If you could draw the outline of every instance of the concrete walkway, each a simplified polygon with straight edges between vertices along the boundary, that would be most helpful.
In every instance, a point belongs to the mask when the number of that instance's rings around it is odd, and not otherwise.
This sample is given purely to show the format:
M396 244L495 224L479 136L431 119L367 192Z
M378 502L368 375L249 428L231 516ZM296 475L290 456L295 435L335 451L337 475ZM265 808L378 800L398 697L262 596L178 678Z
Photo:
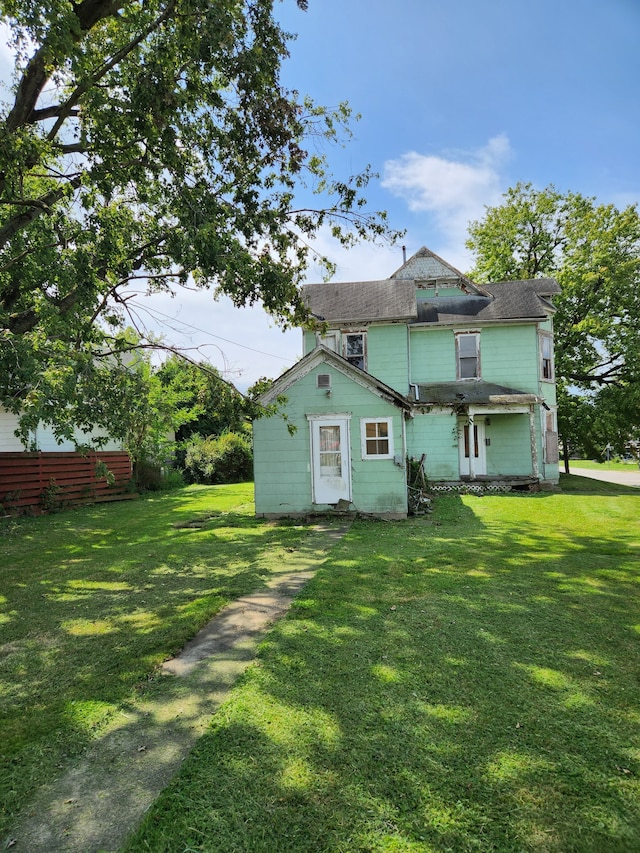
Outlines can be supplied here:
M630 467L630 471L597 470L586 469L570 466L570 473L602 481L609 482L621 485L640 488L640 469Z
M159 686L150 690L150 697L123 711L104 736L100 737L81 762L39 793L2 848L31 853L106 853L119 850L147 810L179 768L198 738L205 732L215 712L238 677L255 658L256 647L270 625L288 609L293 599L326 559L330 550L348 529L349 523L327 523L316 525L299 550L288 554L280 572L269 581L266 588L238 600L221 611L174 659L165 662Z

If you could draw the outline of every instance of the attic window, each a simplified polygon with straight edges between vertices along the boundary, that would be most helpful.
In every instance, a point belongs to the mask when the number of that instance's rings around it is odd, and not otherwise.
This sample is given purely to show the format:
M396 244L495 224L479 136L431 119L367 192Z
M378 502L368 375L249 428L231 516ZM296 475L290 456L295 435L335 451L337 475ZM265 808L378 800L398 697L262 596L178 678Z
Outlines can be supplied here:
M317 374L317 388L326 389L331 389L331 374Z

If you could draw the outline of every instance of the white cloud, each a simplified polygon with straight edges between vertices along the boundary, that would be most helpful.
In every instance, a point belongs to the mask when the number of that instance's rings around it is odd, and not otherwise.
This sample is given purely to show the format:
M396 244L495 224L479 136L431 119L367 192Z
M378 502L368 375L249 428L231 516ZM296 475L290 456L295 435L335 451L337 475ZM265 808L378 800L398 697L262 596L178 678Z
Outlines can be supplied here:
M484 206L498 203L504 188L503 170L511 155L509 140L505 135L498 135L488 141L486 146L474 152L455 152L448 156L425 155L413 151L385 163L382 186L396 196L404 200L411 212L432 214L446 248L439 251L447 260L457 263L451 252L460 258L466 257L462 249L466 238L468 222L483 217Z

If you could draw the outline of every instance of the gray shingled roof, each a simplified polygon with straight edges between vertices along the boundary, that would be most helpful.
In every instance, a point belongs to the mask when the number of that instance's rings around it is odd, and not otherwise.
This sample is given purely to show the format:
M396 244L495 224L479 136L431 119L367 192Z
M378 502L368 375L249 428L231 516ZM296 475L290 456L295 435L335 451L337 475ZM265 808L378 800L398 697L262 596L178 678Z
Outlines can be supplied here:
M418 396L417 401L413 386L409 397L410 401L426 405L477 405L523 403L534 402L537 398L533 394L519 390L479 380L468 380L470 381L422 384L418 384Z
M417 321L421 323L447 323L468 322L469 320L488 321L527 319L544 319L553 307L543 296L559 293L561 289L553 279L540 279L485 284L485 289L492 294L488 297L480 296L438 297L419 301Z
M352 282L330 282L305 285L302 289L303 296L312 313L318 318L330 322L344 322L348 323L387 320L414 320L417 314L414 282L410 280L400 281L386 279L378 281Z
M391 278L374 281L317 283L302 287L303 297L314 316L331 324L355 324L379 321L396 321L451 324L479 321L486 322L525 319L543 319L554 309L548 297L561 292L557 282L548 278L483 284L481 292L453 297L436 297L416 301L416 279ZM422 249L394 275L401 274L403 270L420 261L446 264L427 249ZM461 283L469 282L461 276Z

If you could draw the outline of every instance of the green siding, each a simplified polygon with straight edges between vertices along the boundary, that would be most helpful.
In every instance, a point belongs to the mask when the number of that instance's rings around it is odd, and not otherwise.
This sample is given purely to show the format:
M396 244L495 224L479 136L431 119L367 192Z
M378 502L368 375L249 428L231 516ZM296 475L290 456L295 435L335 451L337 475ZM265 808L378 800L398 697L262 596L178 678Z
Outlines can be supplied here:
M410 330L411 383L450 382L456 380L455 340L451 329L431 328L422 327Z
M485 437L490 440L490 445L485 447L487 475L492 476L532 476L532 466L530 428L529 414L519 414L490 415L490 424L485 424Z
M408 392L409 373L408 368L407 337L407 326L401 322L397 324L371 325L364 329L367 340L367 372L386 384L404 394ZM316 346L316 335L312 332L304 331L304 353L308 355ZM339 354L343 355L340 347ZM341 348L341 339L338 344Z
M484 380L531 393L538 393L538 356L537 329L535 324L490 327L481 329L480 342L481 376Z
M403 413L396 407L327 364L321 364L296 382L287 392L287 422L276 415L254 421L254 468L256 512L261 515L311 512L325 508L312 502L310 429L306 414L350 414L350 440L352 483L352 503L354 508L367 513L402 514L406 512L406 477L404 467L395 465L393 459L376 460L362 459L360 429L360 418L392 417L394 453L403 458ZM331 373L331 397L325 390L316 388L317 373ZM297 428L292 436L288 432L287 423Z
M317 346L316 336L315 332L304 330L303 333L303 354L306 355L312 351Z
M458 418L448 413L434 412L415 416L407 425L407 451L409 456L418 459L425 453L425 472L431 481L444 481L459 480ZM532 472L529 417L528 413L489 415L489 424L485 423L485 436L491 443L485 446L486 462L486 475L491 476L530 476Z
M535 323L509 326L480 327L480 356L481 376L483 380L515 388L530 393L538 393L539 380L538 373L538 338ZM456 360L454 329L419 327L410 331L411 361L411 383L447 382L456 381Z
M454 286L438 286L437 291L437 297L456 297L465 296L466 294L462 288ZM418 287L416 290L416 297L417 301L424 302L428 301L436 297L436 287L431 287L426 289Z
M409 389L409 381L407 343L407 326L403 324L370 326L368 330L367 355L367 371L381 381L403 394L407 394Z
M357 510L374 513L402 513L406 511L405 471L391 460L362 460L359 420L364 417L393 417L394 454L403 457L402 432L403 414L393 405L328 364L320 364L288 390L287 422L278 417L259 420L254 426L256 510L260 515L308 512L324 508L312 504L312 479L308 414L350 414L350 438L352 481L352 503ZM456 379L455 337L453 328L409 327L400 323L367 326L367 372L406 395L411 383L450 382ZM542 396L549 407L556 407L556 384L540 381L539 330L552 331L552 321L540 323L519 323L496 326L466 326L480 331L481 379ZM407 455L418 458L425 453L425 472L433 482L459 480L459 458L456 416L445 410L415 415L406 421ZM529 413L492 414L484 432L490 443L485 446L487 476L530 476L532 472ZM543 480L558 481L558 465L544 463L544 410L536 404L535 423L539 473ZM331 396L316 387L316 374L329 372L332 376ZM304 351L309 354L316 346L315 333L304 332ZM292 437L287 430L287 423L297 427Z
M425 453L425 471L428 479L435 481L457 480L459 476L458 445L457 440L457 422L455 417L449 413L434 413L430 414L417 414L407 424L407 448L408 456L418 459Z

